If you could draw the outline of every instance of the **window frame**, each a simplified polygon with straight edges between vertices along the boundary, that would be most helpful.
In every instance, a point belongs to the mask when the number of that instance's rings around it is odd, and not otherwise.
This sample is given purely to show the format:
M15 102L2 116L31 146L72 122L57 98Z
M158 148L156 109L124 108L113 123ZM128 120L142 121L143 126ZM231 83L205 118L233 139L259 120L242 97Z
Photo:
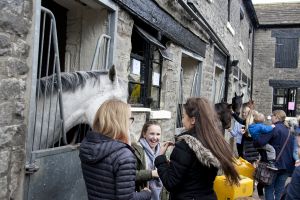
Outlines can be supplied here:
M140 44L144 47L142 48L143 52L143 56L137 54L131 51L130 58L130 62L128 78L131 74L132 64L132 60L135 59L141 61L140 69L140 82L128 80L128 91L129 93L127 102L133 107L145 107L153 109L160 109L161 91L161 83L162 65L163 57L161 54L160 48L142 36L139 36L143 44ZM138 102L131 102L131 95L132 93L131 88L131 84L140 84L140 93ZM159 68L159 85L153 85L153 75L154 71L153 68L156 64ZM156 100L157 104L153 106L153 97L154 93L152 91L153 87L154 88L158 89L158 94ZM154 54L157 50L158 59L155 61ZM143 83L141 80L144 80Z

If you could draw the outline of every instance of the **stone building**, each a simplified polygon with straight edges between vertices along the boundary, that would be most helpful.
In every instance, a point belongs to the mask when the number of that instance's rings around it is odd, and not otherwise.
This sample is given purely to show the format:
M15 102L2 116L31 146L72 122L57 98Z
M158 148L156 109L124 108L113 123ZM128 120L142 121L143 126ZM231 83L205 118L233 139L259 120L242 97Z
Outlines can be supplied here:
M155 0L67 0L20 0L16 1L4 0L0 4L1 11L0 24L0 78L0 199L84 199L84 190L78 157L78 145L69 145L51 148L40 148L35 151L32 142L37 110L35 106L39 80L57 73L55 66L60 65L61 72L86 71L97 69L107 70L113 63L116 67L118 76L126 81L129 93L127 101L131 104L135 121L131 129L132 136L137 138L145 120L154 119L161 122L163 131L163 140L173 139L176 127L180 127L180 108L189 96L203 96L209 98L214 104L224 99L231 103L231 99L235 92L244 94L244 101L248 100L251 95L253 51L253 38L257 20L251 1L197 0ZM52 34L57 30L57 41ZM46 50L53 45L55 50ZM78 125L85 122L79 121Z
M255 5L255 8L258 19L259 25L255 33L254 63L253 66L253 98L256 103L258 110L266 114L270 114L272 110L283 109L289 117L294 117L300 113L300 84L299 77L300 73L299 50L300 24L300 3L277 3L275 4L259 4Z

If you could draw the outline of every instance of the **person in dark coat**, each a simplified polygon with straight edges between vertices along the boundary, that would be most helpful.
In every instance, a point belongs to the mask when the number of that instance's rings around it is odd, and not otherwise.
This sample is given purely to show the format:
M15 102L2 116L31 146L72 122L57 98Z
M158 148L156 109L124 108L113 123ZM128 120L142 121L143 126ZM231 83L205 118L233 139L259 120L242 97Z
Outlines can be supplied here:
M278 156L287 138L289 137L288 142L280 157L278 161L276 161L275 166L279 169L271 185L265 187L265 199L268 200L279 199L284 189L285 183L288 177L293 171L295 162L293 158L293 154L294 140L293 136L289 134L289 129L284 123L286 117L286 113L282 110L274 110L271 118L272 122L275 126L273 129L271 134L262 134L254 143L256 147L260 147L265 145L268 143L274 147L276 152L276 157Z
M286 191L286 192L284 200L300 200L300 166L296 167L293 173L291 181L288 185Z
M119 100L114 99L106 101L101 105L96 114L93 125L93 131L88 132L87 135L81 143L79 157L80 157L83 176L86 186L89 200L130 200L134 199L149 200L151 199L151 191L146 189L138 193L135 190L136 161L132 150L130 146L129 135L129 120L131 115L129 105Z
M233 164L234 162L234 155L229 145L225 140L221 131L218 127L218 117L211 103L206 98L189 98L184 106L183 119L183 125L187 131L178 136L178 140L170 156L170 161L167 160L165 153L170 144L171 143L166 143L161 146L160 154L155 161L155 166L157 167L159 176L162 181L164 186L170 193L170 199L173 200L216 200L217 198L213 188L214 181L220 167L222 169L230 184L239 184L239 176Z

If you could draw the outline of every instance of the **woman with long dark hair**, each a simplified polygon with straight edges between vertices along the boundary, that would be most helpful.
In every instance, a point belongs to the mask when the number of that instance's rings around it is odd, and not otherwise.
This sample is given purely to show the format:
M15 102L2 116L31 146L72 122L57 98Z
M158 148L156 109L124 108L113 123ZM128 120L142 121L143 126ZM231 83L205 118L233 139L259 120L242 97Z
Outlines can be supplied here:
M158 170L158 174L167 190L170 192L170 199L175 200L203 199L216 200L217 198L213 188L213 184L219 168L223 171L230 184L239 184L239 176L233 164L234 162L234 155L229 145L225 140L221 131L218 126L218 117L211 103L205 98L189 98L184 106L183 119L183 125L187 131L179 136L169 160L164 155L170 143L161 146L160 153L161 155L156 158L155 163Z

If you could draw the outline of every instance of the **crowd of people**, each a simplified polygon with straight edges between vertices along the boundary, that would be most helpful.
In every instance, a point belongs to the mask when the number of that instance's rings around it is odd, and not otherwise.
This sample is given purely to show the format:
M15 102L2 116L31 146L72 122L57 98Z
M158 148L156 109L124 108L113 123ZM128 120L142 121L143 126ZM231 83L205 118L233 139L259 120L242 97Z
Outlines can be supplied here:
M212 104L205 98L199 97L197 98L189 98L184 106L182 120L185 131L176 137L176 141L161 142L162 129L158 121L148 121L144 124L138 141L131 143L129 128L134 119L131 115L130 105L120 100L112 99L105 101L98 110L95 117L92 130L88 132L81 144L79 154L88 196L90 200L108 199L175 200L201 199L216 200L217 196L213 188L215 178L220 171L224 174L231 185L239 185L240 177L234 166L235 158L234 152L225 139L219 127L219 118ZM294 170L295 165L300 164L296 140L294 136L289 136L289 129L284 123L286 115L282 110L273 111L272 118L272 125L264 124L264 115L244 105L242 109L242 114L240 118L237 113L231 113L236 120L230 133L236 138L238 155L253 163L259 160L267 162L269 167L278 172L272 184L264 187L265 196L266 200L285 198L290 199L300 198L299 167ZM278 153L287 139L288 143L279 160L275 160ZM292 175L294 171L291 183L285 189L285 184L287 177ZM300 127L296 127L294 132L300 134ZM168 149L171 153L169 158L165 155ZM259 187L261 191L263 187Z
M236 137L238 155L244 158L255 166L258 161L267 163L269 168L276 171L276 175L272 182L272 184L265 186L260 183L257 184L258 195L267 200L279 200L283 196L287 178L291 176L296 165L297 172L300 164L298 147L300 130L300 119L299 117L297 127L291 127L285 122L286 114L283 110L274 110L270 118L271 121L269 125L265 124L265 116L255 110L244 104L242 110L242 117L240 118L237 113L232 113L235 120L234 127L233 129L229 131L233 137ZM298 194L298 199L300 199L300 184L289 184L297 187L299 192L293 194ZM285 191L290 193L291 190L285 190ZM281 156L277 156L280 152Z

